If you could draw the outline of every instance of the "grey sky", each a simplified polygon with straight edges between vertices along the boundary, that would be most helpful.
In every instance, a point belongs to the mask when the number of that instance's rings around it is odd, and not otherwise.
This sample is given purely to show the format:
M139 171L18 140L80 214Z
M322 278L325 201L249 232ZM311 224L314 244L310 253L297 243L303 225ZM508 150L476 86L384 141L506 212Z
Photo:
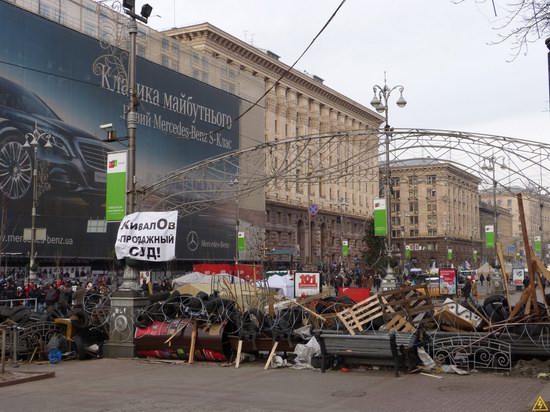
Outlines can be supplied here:
M298 65L296 69L305 70L324 79L326 85L369 107L373 84L383 84L383 75L386 70L389 86L403 84L408 105L400 110L394 103L398 95L391 101L390 124L394 127L408 127L456 130L492 134L548 142L549 131L547 50L543 40L531 45L527 55L521 54L513 62L507 63L513 53L511 43L492 46L487 44L497 39L497 32L491 28L496 24L491 2L476 5L474 0L455 5L449 0L402 0L382 1L348 0L333 21ZM148 25L159 30L207 21L227 32L258 47L271 50L281 56L283 63L292 64L337 7L341 0L241 0L237 1L205 0L191 2L186 0L148 0L160 17L151 17Z

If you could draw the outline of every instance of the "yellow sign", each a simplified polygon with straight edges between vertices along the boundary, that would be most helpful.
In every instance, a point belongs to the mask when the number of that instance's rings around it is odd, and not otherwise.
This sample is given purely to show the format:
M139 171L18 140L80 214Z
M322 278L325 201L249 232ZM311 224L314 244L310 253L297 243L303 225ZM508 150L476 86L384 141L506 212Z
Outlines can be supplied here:
M549 410L546 404L542 398L543 397L539 396L534 405L532 409L533 412L548 412Z

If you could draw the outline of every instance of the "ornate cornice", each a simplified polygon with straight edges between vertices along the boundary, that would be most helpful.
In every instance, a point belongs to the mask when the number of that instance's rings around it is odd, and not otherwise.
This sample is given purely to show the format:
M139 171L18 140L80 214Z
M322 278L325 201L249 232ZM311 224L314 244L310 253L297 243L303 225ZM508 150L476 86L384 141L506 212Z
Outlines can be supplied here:
M244 42L208 23L201 24L168 30L162 33L174 38L193 45L204 42L208 48L215 49L220 55L225 54L226 59L233 60L231 55L238 56L240 62L246 61L252 71L262 72L265 76L276 80L288 70L289 66L279 61L256 48ZM292 68L283 81L294 88L311 96L322 102L330 102L335 108L359 118L366 122L380 124L384 119L375 112L326 86L313 80L306 75Z

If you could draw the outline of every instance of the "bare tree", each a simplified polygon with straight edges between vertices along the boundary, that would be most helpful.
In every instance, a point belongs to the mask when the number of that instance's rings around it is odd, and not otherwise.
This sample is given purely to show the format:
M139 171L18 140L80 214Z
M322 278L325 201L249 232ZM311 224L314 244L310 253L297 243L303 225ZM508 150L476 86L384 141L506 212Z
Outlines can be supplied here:
M511 41L513 53L512 61L521 53L527 53L530 44L534 43L545 37L550 36L550 1L544 0L473 0L476 5L485 4L492 7L492 11L497 19L492 27L498 32L498 40L491 44L499 44ZM456 4L465 2L468 0L450 0Z

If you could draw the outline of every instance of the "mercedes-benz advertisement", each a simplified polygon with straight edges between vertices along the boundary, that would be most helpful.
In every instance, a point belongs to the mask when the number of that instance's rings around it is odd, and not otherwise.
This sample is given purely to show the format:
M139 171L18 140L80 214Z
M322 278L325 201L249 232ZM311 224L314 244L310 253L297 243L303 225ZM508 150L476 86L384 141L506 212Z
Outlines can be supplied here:
M0 0L2 46L0 50L0 202L2 221L0 252L29 254L29 241L24 235L24 228L30 228L33 190L37 193L36 227L46 228L46 237L37 240L37 258L107 259L112 258L118 223L104 223L107 155L111 151L127 150L126 114L128 110L127 52ZM239 148L239 115L242 103L238 97L139 57L137 61L138 122L136 144L137 187L156 180L175 170L204 159ZM201 214L181 218L178 224L177 247L176 254L178 259L232 260L235 252L235 209L218 207ZM110 123L120 138L117 142L106 143L107 134L99 126ZM188 238L196 239L197 244L188 245ZM32 183L34 169L37 173L36 184Z

